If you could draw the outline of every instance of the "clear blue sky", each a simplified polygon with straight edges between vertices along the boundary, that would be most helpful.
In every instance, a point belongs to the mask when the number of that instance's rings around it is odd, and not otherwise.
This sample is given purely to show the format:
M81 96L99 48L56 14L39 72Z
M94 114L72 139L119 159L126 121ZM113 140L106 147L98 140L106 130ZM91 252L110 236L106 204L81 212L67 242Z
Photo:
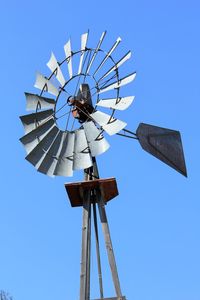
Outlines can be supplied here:
M33 87L36 71L40 70L46 72L46 64L52 50L60 57L64 57L63 46L70 36L78 46L80 35L89 29L91 41L97 41L102 31L107 30L107 45L111 45L119 35L122 39L122 50L131 50L134 54L127 66L127 71L137 71L137 78L128 88L129 93L136 96L134 104L121 115L121 119L128 122L128 128L134 131L140 121L181 131L189 177L187 179L143 151L136 142L115 136L109 139L111 146L110 150L98 159L100 173L102 178L114 176L117 180L120 195L107 206L110 225L123 293L131 300L200 300L200 228L199 153L200 146L199 137L200 43L199 39L200 23L200 4L198 0L184 1L172 0L166 1L148 0L100 1L21 1L2 1L0 8L1 64L1 156L0 245L0 288L9 292L15 300L55 299L66 300L78 299L79 293L81 226L81 209L71 209L63 185L70 179L64 178L52 179L37 172L24 158L25 152L18 140L23 134L23 128L17 116L26 114L24 91L36 91ZM107 271L107 260L103 258L106 296L114 296L110 275ZM91 298L98 298L95 261L95 253L92 257L93 285ZM82 179L82 172L78 172L71 180L76 181Z

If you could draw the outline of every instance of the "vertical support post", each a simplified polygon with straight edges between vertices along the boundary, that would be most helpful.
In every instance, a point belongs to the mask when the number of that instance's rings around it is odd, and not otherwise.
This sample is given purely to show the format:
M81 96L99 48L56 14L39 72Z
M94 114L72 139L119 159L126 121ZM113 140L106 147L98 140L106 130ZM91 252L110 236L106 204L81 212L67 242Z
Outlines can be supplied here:
M96 207L96 203L93 203L93 208L94 224L95 235L96 249L97 258L98 272L99 282L100 294L100 298L102 299L104 298L103 293L103 289L102 272L101 268L100 251L99 243L98 230L97 218Z
M81 265L80 286L80 300L89 300L90 288L90 284L89 280L90 276L90 230L91 221L90 223L91 215L91 211L90 194L90 190L85 193L83 192L83 213L82 234L82 242L81 261Z
M98 208L99 210L100 218L106 246L108 257L109 262L113 280L114 285L117 297L122 297L122 295L120 285L117 268L115 259L114 254L111 238L108 222L103 197L100 191L97 191Z

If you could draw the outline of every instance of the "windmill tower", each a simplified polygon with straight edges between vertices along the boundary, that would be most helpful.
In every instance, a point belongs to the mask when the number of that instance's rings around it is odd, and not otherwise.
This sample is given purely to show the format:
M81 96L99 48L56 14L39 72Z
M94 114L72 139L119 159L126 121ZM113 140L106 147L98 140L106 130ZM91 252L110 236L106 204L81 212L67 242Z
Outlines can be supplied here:
M118 134L123 137L138 140L142 148L187 177L185 163L180 134L178 131L158 127L142 123L138 127L135 133L126 128L127 124L116 117L116 112L120 112L128 108L134 100L134 96L125 95L122 87L135 80L136 72L120 77L120 71L125 62L131 58L131 51L126 52L123 57L116 61L113 55L120 43L122 38L117 39L108 51L103 50L102 45L106 34L106 30L101 36L95 48L91 48L88 42L88 32L81 35L81 48L77 51L72 51L70 39L64 46L65 58L59 63L53 52L47 65L51 74L47 77L39 73L36 78L35 87L40 90L39 94L26 93L26 109L34 112L20 117L26 133L20 140L24 146L27 153L26 159L40 172L49 176L73 176L73 171L83 170L84 180L79 182L64 184L72 207L83 206L83 213L80 285L80 300L90 300L90 273L92 214L95 239L99 280L99 300L125 300L121 290L120 284L108 222L105 204L118 195L117 184L115 178L102 179L99 175L96 157L108 150L109 146L105 136ZM114 297L106 298L104 296L97 217L97 210L99 214L115 291Z

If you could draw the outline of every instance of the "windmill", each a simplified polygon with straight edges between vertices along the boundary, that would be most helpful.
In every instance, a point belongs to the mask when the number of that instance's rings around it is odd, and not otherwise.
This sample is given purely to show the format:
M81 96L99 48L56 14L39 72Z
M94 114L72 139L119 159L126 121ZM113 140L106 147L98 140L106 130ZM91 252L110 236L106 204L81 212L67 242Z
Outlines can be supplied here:
M59 63L53 52L47 65L51 73L47 77L37 72L35 87L40 90L40 94L25 93L26 99L26 109L35 112L20 117L26 133L20 140L24 146L27 153L26 159L40 172L49 176L73 176L73 172L77 170L84 170L84 180L80 182L68 183L65 186L72 207L83 206L80 289L80 300L90 300L90 272L92 219L94 228L99 282L99 300L126 300L122 293L109 228L105 205L111 200L118 195L117 184L115 178L102 179L99 175L96 157L108 150L109 144L105 135L117 135L139 141L143 149L187 177L187 175L180 133L177 131L142 123L138 127L136 132L126 129L127 124L116 117L116 113L125 110L132 104L134 97L124 93L124 87L135 79L136 73L131 73L125 76L120 76L121 67L132 57L130 51L124 54L119 60L115 60L113 55L122 40L118 37L109 50L103 50L102 45L106 34L106 30L100 37L95 48L91 48L88 42L89 32L82 34L80 50L72 51L70 39L64 46L65 58ZM110 298L105 298L104 296L97 217L97 207L99 212L111 273L116 295Z

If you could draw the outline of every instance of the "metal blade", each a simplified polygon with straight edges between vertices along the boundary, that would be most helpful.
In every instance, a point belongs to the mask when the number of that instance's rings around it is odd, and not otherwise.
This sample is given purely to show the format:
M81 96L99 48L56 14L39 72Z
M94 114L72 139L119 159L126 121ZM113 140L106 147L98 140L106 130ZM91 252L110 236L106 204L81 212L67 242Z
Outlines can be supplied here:
M74 149L75 137L75 133L68 132L64 132L62 136L62 143L61 141L62 147L61 152L55 169L54 174L54 175L63 176L73 176L73 161Z
M59 65L55 56L52 51L50 59L47 64L47 65L51 71L53 73L54 73L57 79L63 88L63 85L64 87L66 81L61 70Z
M88 32L81 35L81 52L82 50L81 54L79 66L78 72L78 76L82 71L82 67L83 61L84 56L87 43L88 36Z
M46 78L41 74L39 73L37 73L36 77L36 81L34 85L34 87L35 87L43 91L45 91L56 96L58 96L59 93L56 87Z
M101 133L101 130L98 129L93 122L94 121L89 121L91 122L87 122L83 123L83 128L84 126L85 133L91 153L92 156L94 157L103 153L108 150L108 149L110 146L106 140Z
M119 61L104 74L98 81L99 82L104 78L110 74L112 72L118 68L129 59L130 59L131 55L131 51L128 51Z
M97 103L95 104L98 106L108 108L119 110L124 110L128 108L132 103L135 97L136 96L131 96L127 97L122 97L109 99L102 99Z
M80 129L75 132L75 136L74 155L74 159L73 170L79 170L88 168L93 165L92 164L91 154L90 154L87 140L85 134L84 129Z
M37 145L48 133L55 124L54 118L52 116L52 118L42 125L38 127L21 138L20 139L20 140L24 146L27 153L27 154L31 152Z
M63 144L63 136L64 132L60 131L57 135L53 143L46 154L43 160L38 169L41 173L47 174L49 176L53 177L56 166L57 165L61 150L62 150Z
M117 133L121 130L127 125L126 123L122 121L112 117L109 115L99 111L96 111L90 115L92 119L96 121L109 135L113 135Z
M106 86L102 88L100 88L99 93L99 94L110 90L119 88L129 83L135 79L136 75L136 73L133 73L123 78L118 81L116 81L116 82Z
M26 110L36 110L36 108L41 109L46 109L50 108L54 109L55 105L55 100L53 99L44 97L29 93L25 93L26 99Z
M67 60L68 70L70 79L71 79L73 75L72 66L72 57L71 44L70 40L64 45L64 49Z
M59 131L59 129L55 126L54 126L43 139L38 144L26 157L26 161L27 160L36 167L37 170L45 157L49 149L56 137Z
M43 123L45 123L49 118L49 117L53 115L53 110L50 109L50 110L43 111L26 115L22 116L20 116L20 118L25 130L25 134L29 133L30 132L35 129Z
M93 75L94 76L100 69L105 63L107 60L111 55L113 51L114 51L121 41L121 39L119 36L118 38L111 48L106 55L100 64L97 68Z
M86 75L88 74L93 63L100 48L106 34L106 31L104 31L101 36L97 46L93 54L90 62L86 71Z
M173 130L159 127L147 124L140 123L136 132L138 138L141 145L143 149L170 166L183 175L187 177L187 173L182 145L180 132Z

